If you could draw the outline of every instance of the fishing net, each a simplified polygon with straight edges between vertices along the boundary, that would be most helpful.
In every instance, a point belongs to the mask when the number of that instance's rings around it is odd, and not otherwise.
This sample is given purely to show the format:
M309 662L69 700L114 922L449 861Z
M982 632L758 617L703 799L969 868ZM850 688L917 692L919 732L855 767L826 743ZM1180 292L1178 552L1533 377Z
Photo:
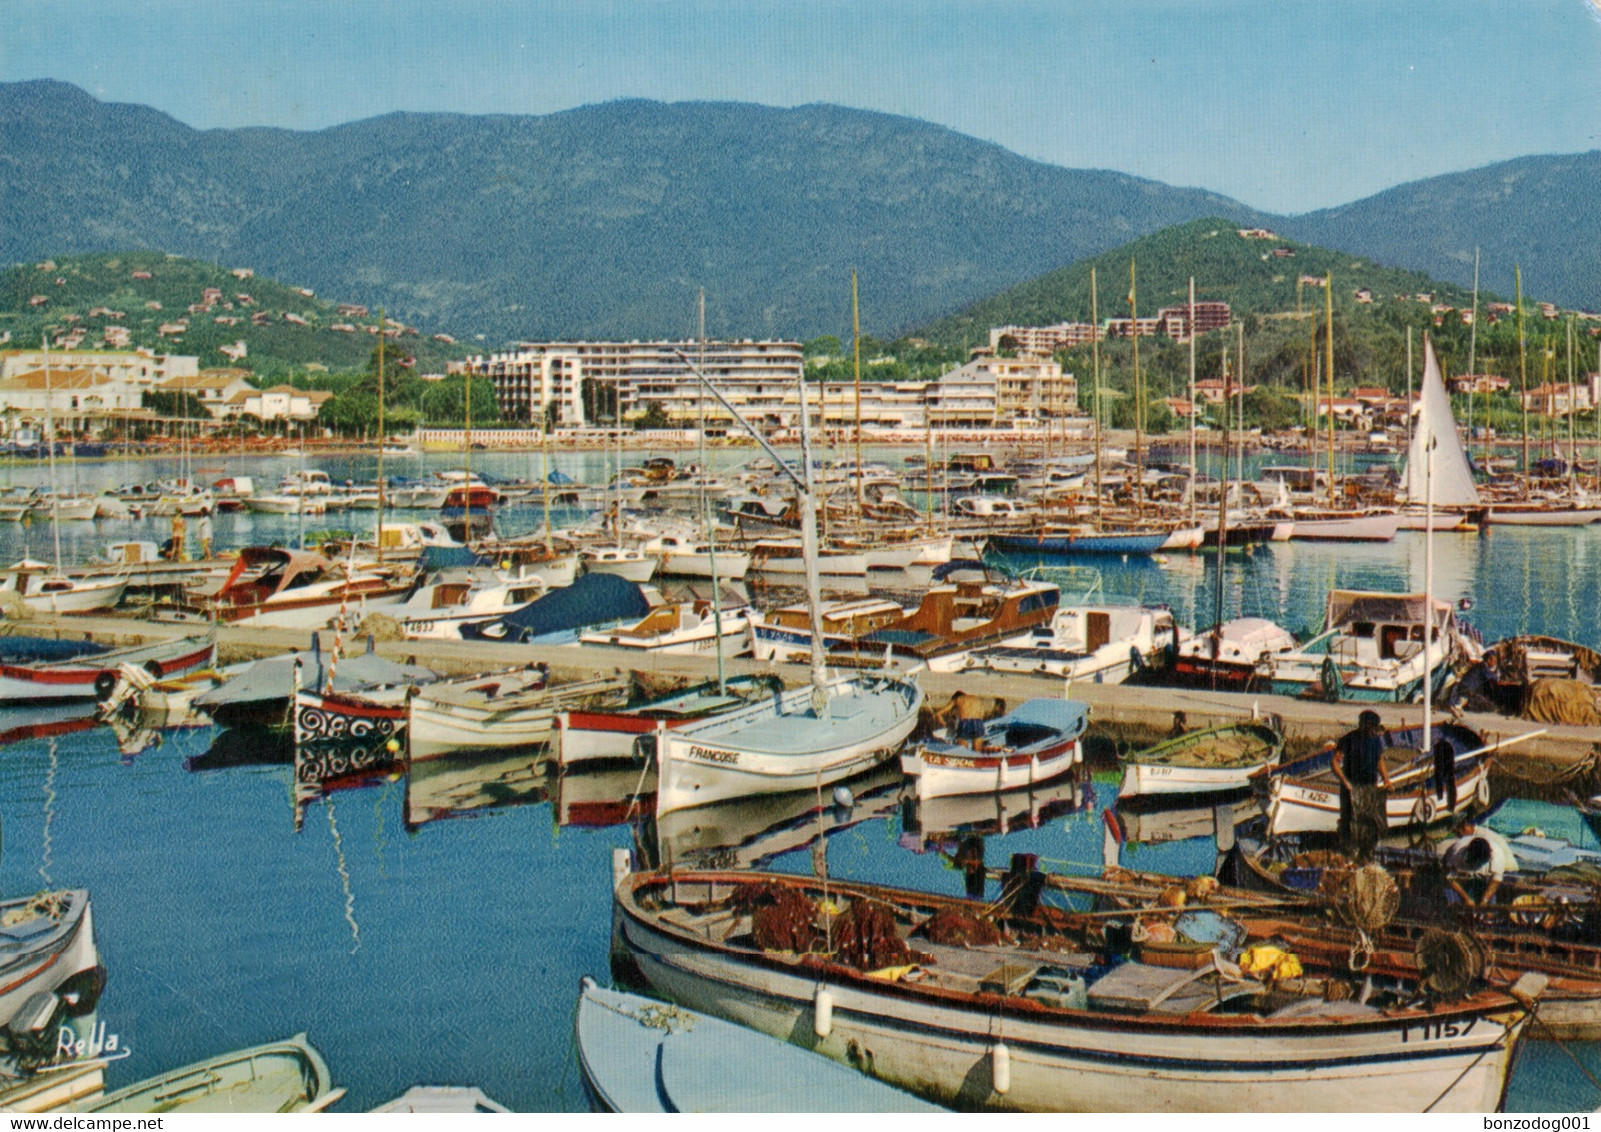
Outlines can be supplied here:
M752 940L762 950L802 953L810 952L821 938L816 922L818 909L809 899L795 890L768 883L744 885L734 891L729 904L737 911L752 915Z
M1538 680L1532 685L1524 715L1532 721L1583 726L1601 726L1601 709L1598 705L1595 691L1590 685L1577 680L1552 678Z
M356 637L369 637L378 642L397 642L406 640L406 634L400 622L396 619L385 614L373 612L363 618L356 630Z
M1400 907L1400 891L1393 877L1381 865L1369 864L1345 874L1331 883L1329 895L1335 912L1341 921L1365 933L1371 934L1382 930L1392 921Z
M866 971L915 963L923 957L909 947L897 932L897 923L892 911L885 905L858 897L836 922L834 935L836 954L841 961Z
M1464 933L1432 928L1424 932L1416 947L1415 956L1425 989L1433 996L1447 1000L1460 998L1468 992L1482 975L1487 964L1484 949L1473 937Z
M1003 943L1004 936L992 921L951 908L945 908L935 913L921 928L921 934L932 943L960 947L993 945Z

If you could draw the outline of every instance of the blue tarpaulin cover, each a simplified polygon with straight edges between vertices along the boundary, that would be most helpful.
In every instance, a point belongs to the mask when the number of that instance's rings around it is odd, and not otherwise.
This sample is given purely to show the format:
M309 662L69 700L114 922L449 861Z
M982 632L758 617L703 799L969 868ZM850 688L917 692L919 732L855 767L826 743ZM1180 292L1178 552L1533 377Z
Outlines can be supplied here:
M69 660L85 656L97 655L109 651L110 646L82 640L75 641L27 636L0 636L0 662L12 664L49 663Z
M462 625L463 638L524 642L550 634L566 632L617 620L643 617L651 607L637 584L611 574L588 574L579 578L570 586L550 592L530 604L494 621Z

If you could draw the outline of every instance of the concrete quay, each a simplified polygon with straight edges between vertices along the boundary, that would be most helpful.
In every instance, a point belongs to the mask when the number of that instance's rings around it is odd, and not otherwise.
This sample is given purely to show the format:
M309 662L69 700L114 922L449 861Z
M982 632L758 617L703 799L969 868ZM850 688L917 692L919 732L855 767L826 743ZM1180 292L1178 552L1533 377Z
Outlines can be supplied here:
M1092 731L1134 743L1149 742L1169 732L1179 711L1190 728L1218 725L1260 714L1281 717L1291 751L1308 750L1353 728L1358 711L1371 705L1388 726L1419 725L1422 709L1416 705L1330 703L1278 696L1130 685L1073 684L1066 694L1091 705ZM377 643L379 654L426 665L448 675L467 675L545 662L557 679L578 679L609 670L632 669L658 675L709 678L717 673L713 654L667 656L605 646L545 646L429 640ZM1501 772L1541 784L1592 768L1601 750L1601 734L1594 728L1545 724L1492 714L1470 712L1458 719L1493 743L1543 729L1544 735L1505 748L1494 755ZM92 638L110 644L132 644L193 634L205 630L205 623L150 621L108 616L69 616L16 622L15 630L22 633ZM923 672L918 679L931 698L941 701L955 691L1002 697L1012 704L1033 697L1064 695L1064 682L1058 678L974 670L948 674ZM310 648L311 630L223 626L218 627L219 663L226 664ZM726 658L726 673L777 672L793 684L806 680L806 666ZM365 650L365 640L346 640L346 651ZM321 631L323 648L332 648L334 633Z

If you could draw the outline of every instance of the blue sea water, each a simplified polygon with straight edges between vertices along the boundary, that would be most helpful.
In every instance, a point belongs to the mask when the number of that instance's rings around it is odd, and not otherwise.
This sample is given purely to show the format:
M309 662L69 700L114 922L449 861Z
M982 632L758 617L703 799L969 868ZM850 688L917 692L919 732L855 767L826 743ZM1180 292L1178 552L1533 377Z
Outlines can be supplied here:
M654 826L559 824L561 798L487 809L462 820L430 821L408 831L403 778L336 793L310 807L303 832L294 833L288 766L247 765L195 772L184 767L216 738L212 728L166 731L160 744L125 757L107 728L18 740L0 749L0 892L21 895L48 886L89 888L109 980L99 1015L133 1052L109 1070L115 1086L213 1054L306 1030L349 1093L341 1110L367 1109L417 1083L475 1084L515 1110L578 1109L584 1105L571 1046L571 1020L579 977L608 972L610 851L658 838ZM1114 801L1115 783L1099 781L1090 804L979 801L975 807L937 816L900 807L889 788L857 803L868 816L815 811L810 799L722 811L667 840L675 859L761 859L767 846L787 849L773 867L811 869L808 820L841 828L826 839L832 874L955 893L962 880L926 843L929 828L1006 822L1014 831L988 840L992 865L1012 852L1033 852L1056 868L1098 868L1106 839L1100 811ZM1437 539L1436 586L1442 597L1471 599L1469 617L1489 639L1522 631L1547 632L1597 646L1595 567L1601 530L1503 530ZM1330 587L1422 588L1423 538L1407 534L1379 547L1292 543L1227 556L1226 611L1265 614L1293 628L1316 623ZM1209 622L1217 557L1101 562L1107 593L1170 603L1185 621ZM1518 1110L1593 1109L1601 1097L1568 1056L1552 1043L1525 1046L1508 1103ZM1215 846L1202 838L1121 847L1125 865L1183 875L1210 869ZM78 524L62 532L68 558L121 538L165 536L157 521ZM222 547L283 536L294 520L242 515L216 518L217 541ZM78 475L106 484L159 478L177 470L145 462L83 466ZM0 528L0 550L49 556L49 530ZM475 466L499 474L538 475L539 457L475 454ZM601 458L588 454L559 461L574 478L595 479ZM248 470L268 483L299 462L279 459ZM318 461L337 478L363 473L368 462ZM1591 1072L1601 1076L1601 1048L1569 1045ZM620 798L630 785L569 783ZM327 517L326 526L371 519L359 515ZM0 733L29 720L0 718ZM508 517L535 528L540 515Z

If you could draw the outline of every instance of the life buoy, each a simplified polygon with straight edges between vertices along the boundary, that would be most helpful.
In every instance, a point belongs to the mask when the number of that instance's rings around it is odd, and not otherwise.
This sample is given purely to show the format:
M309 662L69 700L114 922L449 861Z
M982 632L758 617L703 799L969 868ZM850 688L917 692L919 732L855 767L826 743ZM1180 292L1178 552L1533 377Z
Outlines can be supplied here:
M1424 793L1414 802L1410 816L1411 824L1426 825L1433 821L1437 815L1439 807L1433 795L1429 793Z
M1481 808L1488 808L1491 803L1491 789L1487 772L1480 777L1475 789L1475 797Z
M96 676L94 683L94 691L97 700L103 701L110 697L116 686L117 678L115 674L109 671L103 671Z

